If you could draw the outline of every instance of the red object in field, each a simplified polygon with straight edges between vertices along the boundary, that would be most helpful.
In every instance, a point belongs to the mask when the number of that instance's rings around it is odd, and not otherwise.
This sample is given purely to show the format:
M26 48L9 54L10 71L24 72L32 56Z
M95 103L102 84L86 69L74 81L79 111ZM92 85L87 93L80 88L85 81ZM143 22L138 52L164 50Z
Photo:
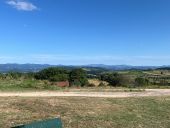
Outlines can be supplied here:
M69 86L69 82L67 81L62 81L60 82L55 82L54 85L56 85L60 87L68 87Z

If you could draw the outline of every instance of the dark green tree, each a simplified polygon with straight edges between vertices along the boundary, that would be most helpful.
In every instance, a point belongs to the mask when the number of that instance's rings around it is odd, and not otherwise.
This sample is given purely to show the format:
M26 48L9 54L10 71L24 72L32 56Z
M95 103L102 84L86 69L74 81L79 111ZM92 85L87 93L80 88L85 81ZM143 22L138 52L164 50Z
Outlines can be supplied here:
M85 70L81 69L74 69L70 72L69 79L70 85L83 86L88 85L87 74Z
M106 73L101 75L100 74L99 79L103 81L107 81L111 86L125 86L126 82L127 82L126 77L117 73Z
M64 81L69 80L69 72L66 70L62 68L58 68L52 67L53 68L48 68L41 71L35 74L35 78L38 79L44 80L55 81Z

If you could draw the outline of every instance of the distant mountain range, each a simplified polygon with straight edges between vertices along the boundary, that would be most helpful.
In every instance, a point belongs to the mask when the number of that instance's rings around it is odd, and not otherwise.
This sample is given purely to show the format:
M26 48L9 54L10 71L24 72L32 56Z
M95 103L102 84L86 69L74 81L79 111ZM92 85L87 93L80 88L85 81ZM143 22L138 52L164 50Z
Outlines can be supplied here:
M129 70L136 69L140 70L155 69L162 67L160 66L138 66L124 65L111 65L97 64L92 64L87 66L92 67L98 67L110 70Z
M51 67L53 65L43 64L0 64L0 71L1 73L5 73L10 71L21 72L37 72L45 68Z
M157 69L170 69L170 66L139 66L123 65L110 65L98 64L82 65L76 65L78 66L72 65L67 66L65 65L57 65L41 64L0 64L0 71L1 73L5 73L10 71L23 72L37 72L43 69L50 67L57 67L74 68L86 68L88 71L88 69L103 70L109 70L113 71L120 70L140 70Z

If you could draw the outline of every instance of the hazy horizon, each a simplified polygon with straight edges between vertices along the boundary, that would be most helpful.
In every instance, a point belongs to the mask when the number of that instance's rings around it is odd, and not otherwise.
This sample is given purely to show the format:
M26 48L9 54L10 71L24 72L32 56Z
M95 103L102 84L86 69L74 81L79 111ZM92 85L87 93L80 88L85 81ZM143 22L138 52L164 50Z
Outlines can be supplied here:
M121 64L116 64L118 65L112 64L105 64L93 63L89 64L91 63L87 64L55 64L41 63L0 63L0 65L9 65L7 64L12 65L14 64L15 66L15 64L20 65L28 65L26 64L31 65L44 65L59 66L98 66L96 67L105 66L131 66L134 67L132 66L136 67L134 66L141 67L170 67L170 65L135 65Z

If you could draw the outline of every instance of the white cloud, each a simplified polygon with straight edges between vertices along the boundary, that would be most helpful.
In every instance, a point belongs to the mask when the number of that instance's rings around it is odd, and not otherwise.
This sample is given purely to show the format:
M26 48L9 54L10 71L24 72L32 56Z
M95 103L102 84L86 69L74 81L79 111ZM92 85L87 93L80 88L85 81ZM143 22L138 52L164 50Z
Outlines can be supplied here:
M31 11L39 9L33 4L27 1L23 0L8 0L6 3L11 6L17 9L18 10L27 11Z

